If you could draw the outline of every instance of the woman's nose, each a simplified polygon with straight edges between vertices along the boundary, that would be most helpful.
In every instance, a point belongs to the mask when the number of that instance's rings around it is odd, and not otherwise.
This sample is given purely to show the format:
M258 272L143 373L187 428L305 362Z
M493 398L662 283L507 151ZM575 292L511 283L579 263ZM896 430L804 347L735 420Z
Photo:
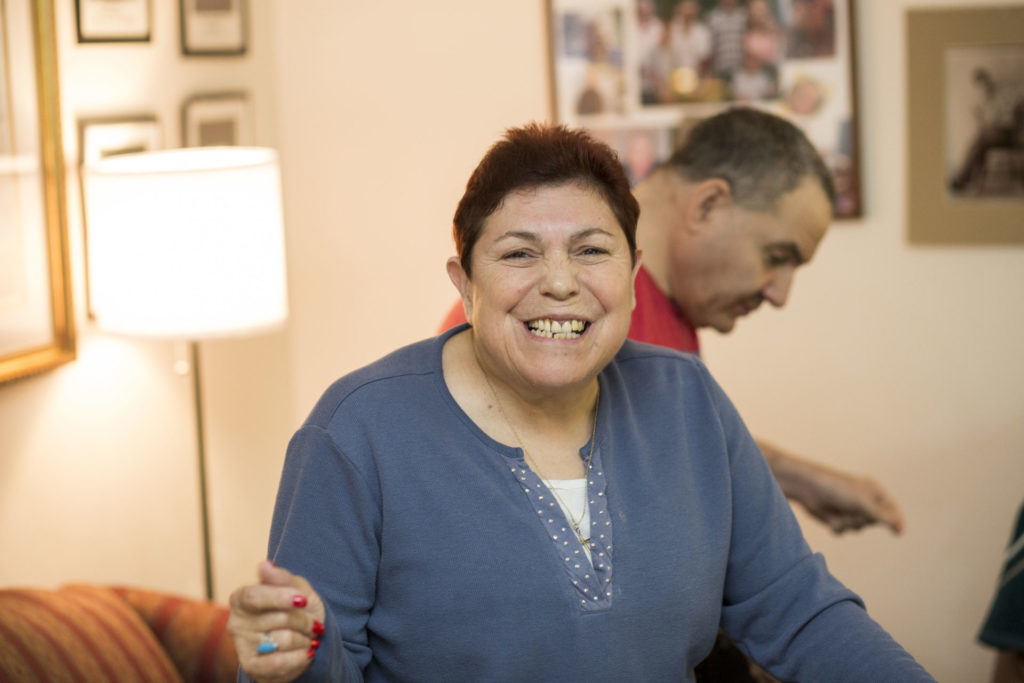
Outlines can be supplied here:
M560 257L548 260L545 264L541 284L541 293L558 299L564 299L575 295L579 290L577 278L577 269L570 259Z

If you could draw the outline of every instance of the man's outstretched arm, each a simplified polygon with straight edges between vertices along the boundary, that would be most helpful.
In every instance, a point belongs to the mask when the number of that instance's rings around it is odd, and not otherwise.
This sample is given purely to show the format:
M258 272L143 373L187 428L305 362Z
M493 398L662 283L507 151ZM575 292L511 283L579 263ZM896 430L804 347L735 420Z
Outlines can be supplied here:
M898 506L881 485L869 477L861 477L844 473L834 469L796 457L770 444L758 440L758 445L786 497L800 504L812 515L829 526L837 533L874 524L883 524L897 534L902 532L904 522Z

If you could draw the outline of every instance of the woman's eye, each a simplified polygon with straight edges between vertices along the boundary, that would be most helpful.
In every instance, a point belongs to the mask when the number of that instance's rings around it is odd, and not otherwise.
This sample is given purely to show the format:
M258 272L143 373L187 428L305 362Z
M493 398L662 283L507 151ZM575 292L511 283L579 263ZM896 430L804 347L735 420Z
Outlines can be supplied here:
M508 252L501 257L504 259L513 260L526 258L530 255L526 250L513 250L515 251Z
M588 246L580 249L580 254L584 256L600 256L605 255L609 253L606 249L600 247L592 246Z

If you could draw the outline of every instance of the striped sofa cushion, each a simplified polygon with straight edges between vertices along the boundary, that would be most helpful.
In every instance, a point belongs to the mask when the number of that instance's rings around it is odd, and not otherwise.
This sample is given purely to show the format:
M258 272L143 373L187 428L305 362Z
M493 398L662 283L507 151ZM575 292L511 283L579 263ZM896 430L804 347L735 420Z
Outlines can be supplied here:
M197 683L233 683L236 679L238 662L233 640L225 630L230 610L221 604L176 596L170 594L135 588L115 587L114 591L144 619L178 669L185 681Z
M0 590L0 681L33 681L59 683L84 681L153 682L181 682L182 678L169 657L139 614L110 588L76 585L55 590L13 589Z

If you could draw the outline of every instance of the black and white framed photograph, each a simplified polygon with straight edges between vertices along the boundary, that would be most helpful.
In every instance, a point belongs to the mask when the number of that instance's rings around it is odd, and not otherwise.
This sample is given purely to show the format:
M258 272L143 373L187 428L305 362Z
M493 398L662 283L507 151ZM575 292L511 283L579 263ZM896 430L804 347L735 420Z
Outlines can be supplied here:
M132 42L150 42L152 31L151 0L75 0L77 39L79 43Z
M181 45L183 54L200 56L207 55L242 55L247 51L248 33L247 0L179 0Z
M908 241L920 244L1024 244L1024 7L1008 7L911 9L907 13L907 39Z
M250 146L254 144L254 135L250 100L245 92L225 92L194 95L186 100L182 107L182 147L208 146Z
M623 159L638 163L647 143L657 149L656 165L673 149L659 141L676 139L696 121L732 106L754 106L787 118L803 129L831 169L837 188L836 217L857 217L862 213L859 179L853 28L854 0L547 0L556 121L586 128L607 140L633 145L629 148L612 145Z
M952 197L969 198L1018 198L1024 200L1024 34L1019 44L981 46L973 45L951 45L945 52L945 108L946 120L945 143L948 189Z

